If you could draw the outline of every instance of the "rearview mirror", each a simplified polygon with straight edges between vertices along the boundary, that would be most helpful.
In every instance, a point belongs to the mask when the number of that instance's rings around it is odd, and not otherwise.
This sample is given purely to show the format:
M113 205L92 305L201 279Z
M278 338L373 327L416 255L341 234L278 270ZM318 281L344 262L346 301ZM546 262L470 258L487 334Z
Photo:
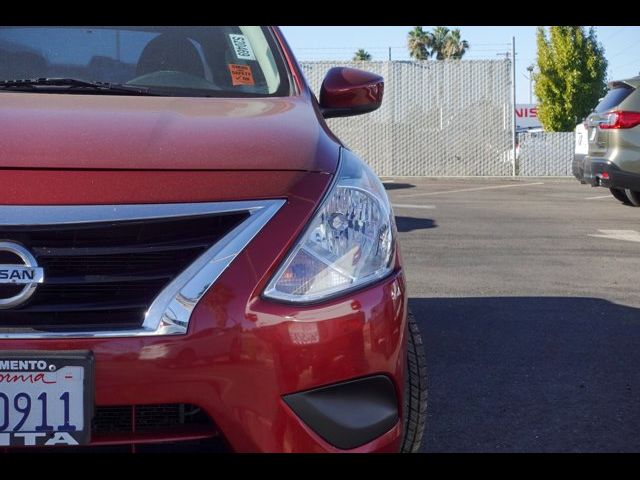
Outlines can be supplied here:
M382 102L384 86L384 79L380 76L366 71L345 67L334 67L328 71L322 83L319 102L322 115L326 118L352 116L368 113L379 108Z

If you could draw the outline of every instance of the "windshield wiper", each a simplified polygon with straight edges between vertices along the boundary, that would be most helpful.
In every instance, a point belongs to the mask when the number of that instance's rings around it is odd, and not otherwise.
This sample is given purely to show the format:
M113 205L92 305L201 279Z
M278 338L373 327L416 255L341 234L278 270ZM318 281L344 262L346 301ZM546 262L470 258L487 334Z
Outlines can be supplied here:
M97 92L114 93L119 93L133 95L164 95L152 91L148 88L107 82L89 81L71 78L39 78L35 79L24 79L0 80L0 89L27 89L31 91L36 91L46 89L41 87L69 87L69 90L74 89L86 89L93 90Z

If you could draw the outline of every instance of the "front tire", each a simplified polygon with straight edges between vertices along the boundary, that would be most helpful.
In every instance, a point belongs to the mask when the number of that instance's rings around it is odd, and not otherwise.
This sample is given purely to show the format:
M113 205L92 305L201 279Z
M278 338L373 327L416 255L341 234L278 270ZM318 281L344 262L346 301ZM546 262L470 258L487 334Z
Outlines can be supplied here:
M409 312L407 317L408 331L407 368L404 392L403 419L403 435L401 453L414 453L419 451L424 433L427 413L426 358L422 338L413 314Z
M629 205L631 204L629 200L625 191L620 189L614 188L610 188L610 191L615 198L624 204Z
M626 196L630 204L636 207L640 207L640 192L633 191L629 189L625 189Z

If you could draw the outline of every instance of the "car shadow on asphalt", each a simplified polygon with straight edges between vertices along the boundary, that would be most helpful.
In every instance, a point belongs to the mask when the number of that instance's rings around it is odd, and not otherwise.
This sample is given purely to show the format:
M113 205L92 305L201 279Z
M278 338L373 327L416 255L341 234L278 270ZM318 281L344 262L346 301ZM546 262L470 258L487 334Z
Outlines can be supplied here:
M432 219L415 217L395 216L396 225L399 232L408 232L416 230L436 228L437 226L436 222Z
M415 188L415 184L403 183L389 182L387 183L383 182L383 187L384 185L385 190L398 190L402 189Z
M426 349L428 380L428 420L422 450L433 452L613 452L640 451L640 310L597 298L561 297L484 297L480 298L409 298L409 305L419 323Z

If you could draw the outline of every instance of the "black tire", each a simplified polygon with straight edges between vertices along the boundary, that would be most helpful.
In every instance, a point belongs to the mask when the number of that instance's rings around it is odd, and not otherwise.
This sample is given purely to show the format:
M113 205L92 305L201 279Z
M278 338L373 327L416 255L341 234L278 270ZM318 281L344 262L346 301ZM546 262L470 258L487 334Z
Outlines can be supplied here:
M403 435L401 453L413 453L419 451L424 433L427 413L427 386L425 353L421 335L413 314L409 312L407 317L408 333L407 364L407 371L405 383L403 417Z
M628 200L628 204L638 207L640 206L640 192L633 191L629 189L625 189L626 196Z
M610 191L615 198L624 204L629 205L630 205L629 199L628 199L625 191L620 189L614 188L610 188Z

